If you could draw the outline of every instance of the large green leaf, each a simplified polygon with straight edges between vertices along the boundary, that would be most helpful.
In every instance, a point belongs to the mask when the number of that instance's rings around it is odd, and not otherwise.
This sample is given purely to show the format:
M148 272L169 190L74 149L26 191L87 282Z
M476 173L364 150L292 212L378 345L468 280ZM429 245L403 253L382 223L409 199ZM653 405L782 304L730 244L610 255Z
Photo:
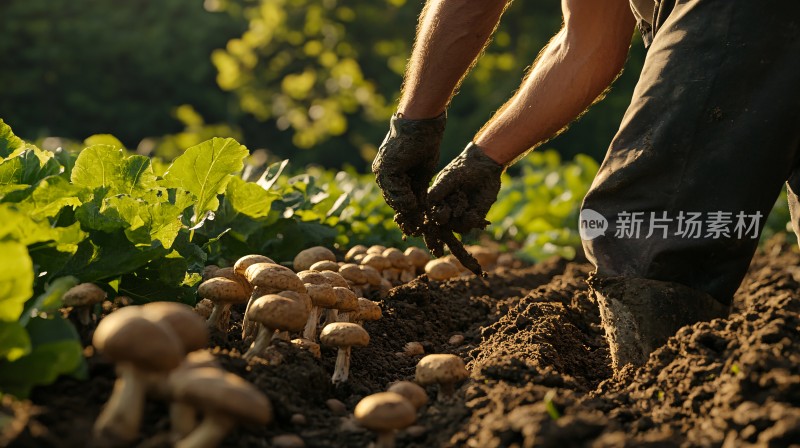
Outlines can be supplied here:
M53 153L36 148L32 146L19 153L0 162L0 185L12 185L17 184L32 185L44 178L60 172L61 168L60 164L54 157Z
M34 386L50 384L61 375L78 372L83 364L82 348L77 334L72 324L61 318L49 319L33 318L27 326L32 346L30 353L12 362L2 363L0 367L0 390L13 394L19 397L26 397Z
M106 188L110 194L127 194L135 196L148 197L154 194L157 188L156 179L149 158L139 155L126 156L123 150L109 145L98 144L85 148L78 157L72 170L71 179L74 184L94 190L98 188Z
M31 342L27 332L23 326L18 322L6 322L0 321L0 361L13 361L29 353L31 349Z
M164 176L165 183L167 187L181 188L192 193L196 197L193 222L196 223L203 219L207 212L216 210L220 204L216 196L224 192L232 174L241 171L244 159L248 154L248 149L231 138L224 139L214 138L188 149L171 164Z
M25 301L33 295L33 285L34 277L33 264L26 247L22 244L17 242L0 242L0 281L0 321L15 321L20 317Z
M7 157L15 151L24 146L24 141L16 136L8 125L0 118L0 157L4 158Z
M225 196L225 200L229 201L234 211L255 218L260 218L266 216L270 213L272 202L280 196L276 193L265 189L255 183L246 182L238 177L233 177L227 187Z
M82 199L88 197L89 191L82 187L70 184L68 180L60 176L54 176L43 180L39 183L28 197L18 203L17 207L22 211L26 213L32 218L38 220L54 217L65 207L79 207L82 203Z

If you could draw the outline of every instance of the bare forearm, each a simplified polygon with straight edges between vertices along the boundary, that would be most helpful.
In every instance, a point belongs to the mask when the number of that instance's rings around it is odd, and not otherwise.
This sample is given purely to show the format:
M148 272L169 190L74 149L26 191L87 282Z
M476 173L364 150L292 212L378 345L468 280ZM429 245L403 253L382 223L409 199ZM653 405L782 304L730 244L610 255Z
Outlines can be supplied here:
M421 16L414 48L406 71L403 91L398 109L407 118L418 119L435 117L444 111L459 84L485 46L498 23L506 4L506 0L429 0Z
M575 36L567 26L545 48L517 92L495 115L475 137L474 142L483 149L489 157L501 164L508 164L530 149L551 138L577 117L602 94L622 69L626 58L633 27L633 21L626 3L616 9L604 8L605 18L596 17L596 21L580 24L579 36ZM591 29L599 25L606 29Z

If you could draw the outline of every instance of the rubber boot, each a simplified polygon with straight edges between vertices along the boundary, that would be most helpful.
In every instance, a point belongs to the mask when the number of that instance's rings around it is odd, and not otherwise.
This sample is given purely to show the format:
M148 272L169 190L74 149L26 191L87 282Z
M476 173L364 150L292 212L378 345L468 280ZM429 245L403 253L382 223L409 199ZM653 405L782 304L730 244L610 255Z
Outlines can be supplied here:
M638 367L646 363L651 353L661 346L683 326L728 316L730 312L730 305L724 305L706 293L677 283L630 277L603 277L592 274L588 282L598 302L602 322L610 349L613 370L618 371L628 364Z

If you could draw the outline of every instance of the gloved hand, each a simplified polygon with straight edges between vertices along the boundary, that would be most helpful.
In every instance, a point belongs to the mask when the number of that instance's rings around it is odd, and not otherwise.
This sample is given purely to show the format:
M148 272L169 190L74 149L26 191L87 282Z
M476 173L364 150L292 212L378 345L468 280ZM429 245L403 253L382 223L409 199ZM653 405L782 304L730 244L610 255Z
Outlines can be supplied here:
M435 118L420 120L407 119L395 114L390 121L390 130L380 148L379 152L372 165L372 170L387 202L396 212L394 219L404 234L419 236L422 232L428 187L435 172L439 159L439 149L446 122L446 113Z
M482 149L471 142L463 152L446 166L436 178L428 193L429 209L427 213L428 220L438 226L462 234L476 228L484 229L489 223L485 218L492 205L497 199L501 183L501 176L505 168L487 156Z

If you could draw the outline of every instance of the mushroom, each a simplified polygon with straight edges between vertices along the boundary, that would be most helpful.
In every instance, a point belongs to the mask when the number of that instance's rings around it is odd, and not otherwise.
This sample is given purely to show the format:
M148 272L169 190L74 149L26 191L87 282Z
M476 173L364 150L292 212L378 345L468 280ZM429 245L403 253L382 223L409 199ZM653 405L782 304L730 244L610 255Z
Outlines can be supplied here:
M106 292L96 285L92 283L82 283L71 288L63 295L62 300L64 305L73 308L77 315L79 322L84 326L90 323L93 315L92 310L95 305L104 301L107 296Z
M391 265L383 270L383 277L393 283L400 282L401 275L405 278L409 277L410 274L412 279L414 275L409 273L412 267L403 252L395 248L388 248L383 252L382 256L388 260ZM404 282L410 281L410 279Z
M498 266L509 268L513 267L514 263L514 258L513 254L509 253L504 253L499 255L497 260L496 263Z
M368 266L372 267L378 271L382 274L385 269L391 268L392 264L387 258L380 254L369 254L361 261L361 265Z
M265 295L278 293L282 291L292 291L304 293L306 292L303 281L290 269L280 265L272 263L256 263L249 266L245 271L245 278L252 285L254 289L248 302L242 324L242 339L247 340L255 336L258 327L250 321L248 312L254 300Z
M339 272L339 264L334 261L327 260L323 260L313 264L309 269L319 271L326 271Z
M395 431L409 426L416 421L416 410L413 404L403 396L394 392L380 392L363 398L354 409L354 417L360 425L378 434L375 448L393 448L395 444Z
M210 316L212 312L214 307L214 303L207 299L202 299L197 302L194 309L196 313L202 317L207 320Z
M431 259L428 253L421 249L417 247L408 247L404 253L408 259L411 264L415 267L416 275L420 275L425 272L425 266Z
M299 349L307 351L312 354L316 358L321 358L321 352L319 344L311 340L304 338L300 338L296 339L292 339L291 344Z
M358 310L358 303L357 296L349 288L333 287L334 292L336 295L336 301L329 311L328 318L333 319L332 322L338 321L345 322L349 322L350 313Z
M339 274L347 281L349 286L357 296L363 296L365 290L368 285L366 276L359 266L351 263L347 263L342 265L339 270Z
M393 392L403 396L410 401L413 406L418 410L424 406L428 401L428 396L424 388L413 382L409 381L399 381L392 384L387 389L388 392Z
M358 309L350 315L350 320L355 323L363 326L363 321L374 321L382 318L382 311L378 303L377 303L363 297L358 299Z
M232 304L246 303L249 297L249 291L240 282L223 277L214 277L200 284L197 291L198 295L202 298L214 302L214 307L211 314L208 319L207 325L212 328L217 328L224 332L227 328L228 322L222 319L224 314L228 313Z
M365 253L368 255L373 254L377 255L381 255L386 249L386 247L382 245L373 245L368 248Z
M181 401L171 400L169 412L171 427L171 437L173 444L187 435L197 426L197 412L195 408ZM184 370L208 367L220 368L221 367L216 357L206 350L190 352L181 365L170 374L171 377ZM169 387L171 383L169 379L164 383L164 387L168 392L168 396L172 398L173 394Z
M220 269L220 267L216 265L207 265L209 266L205 266L202 272L202 280L204 281L214 277L215 272Z
M250 321L261 325L257 337L243 357L249 361L255 356L263 352L270 343L272 337L276 330L285 331L301 331L304 327L309 314L304 303L282 296L273 294L260 297L254 301L247 312Z
M335 262L336 260L335 254L327 248L320 246L316 246L302 251L295 256L293 263L294 270L298 272L300 271L307 270L314 264L320 261L326 260Z
M349 376L349 368L351 351L351 347L356 346L366 346L369 342L369 334L360 326L352 323L342 322L334 322L324 327L320 335L320 340L322 344L329 346L334 346L338 348L338 353L332 380L333 384L346 382Z
M176 302L172 302L158 301L145 304L141 306L141 311L145 317L154 322L167 325L175 334L179 339L187 353L202 349L207 347L209 342L210 337L208 329L201 317L196 314L190 306Z
M250 266L257 263L262 263L277 264L272 259L263 255L256 254L252 254L239 258L235 263L233 268L235 273L239 275L244 276L247 269Z
M146 389L146 378L149 373L159 373L165 375L180 364L185 354L184 348L180 340L168 325L156 323L146 317L139 306L129 306L111 313L101 320L93 336L92 342L95 348L107 358L116 364L117 378L111 396L95 422L94 429L95 437L109 445L125 444L137 439L142 418Z
M185 403L201 411L204 416L203 421L187 436L175 444L175 448L208 448L217 447L238 421L246 421L265 426L274 418L270 401L256 388L240 377L213 367L204 367L177 372L169 378L175 400Z
M332 308L336 303L337 299L337 295L332 286L326 283L318 284L307 283L306 286L312 305L306 325L303 334L304 338L312 341L316 340L317 327L319 320L320 308Z
M466 379L469 375L462 360L458 356L450 354L432 354L424 357L417 363L415 374L415 381L424 386L434 384L439 384L438 401L444 401L449 399L453 396L454 390L454 385Z
M427 263L425 267L425 271L429 279L437 281L443 281L459 275L460 271L455 265L444 259L434 259Z
M350 261L354 263L359 263L360 265L361 261L368 255L366 253L362 253L354 256Z
M312 301L310 297L307 293L300 293L293 291L283 291L277 294L278 295L290 299L302 304L305 309L305 313L310 313L313 307ZM289 332L284 330L278 332L273 335L273 340L277 339L282 340L286 342L290 342Z
M356 245L351 248L345 255L344 260L350 262L354 261L354 257L358 255L365 255L367 251L367 247L363 245Z
M350 287L348 283L340 273L328 271L323 271L319 273L327 278L332 286L339 287L346 287L344 288Z
M213 278L225 278L240 283L249 293L252 287L244 275L237 273L233 267L226 267L224 268L220 268L214 272Z
M476 260L484 271L496 264L499 256L499 253L495 250L479 245L472 245L464 247Z

